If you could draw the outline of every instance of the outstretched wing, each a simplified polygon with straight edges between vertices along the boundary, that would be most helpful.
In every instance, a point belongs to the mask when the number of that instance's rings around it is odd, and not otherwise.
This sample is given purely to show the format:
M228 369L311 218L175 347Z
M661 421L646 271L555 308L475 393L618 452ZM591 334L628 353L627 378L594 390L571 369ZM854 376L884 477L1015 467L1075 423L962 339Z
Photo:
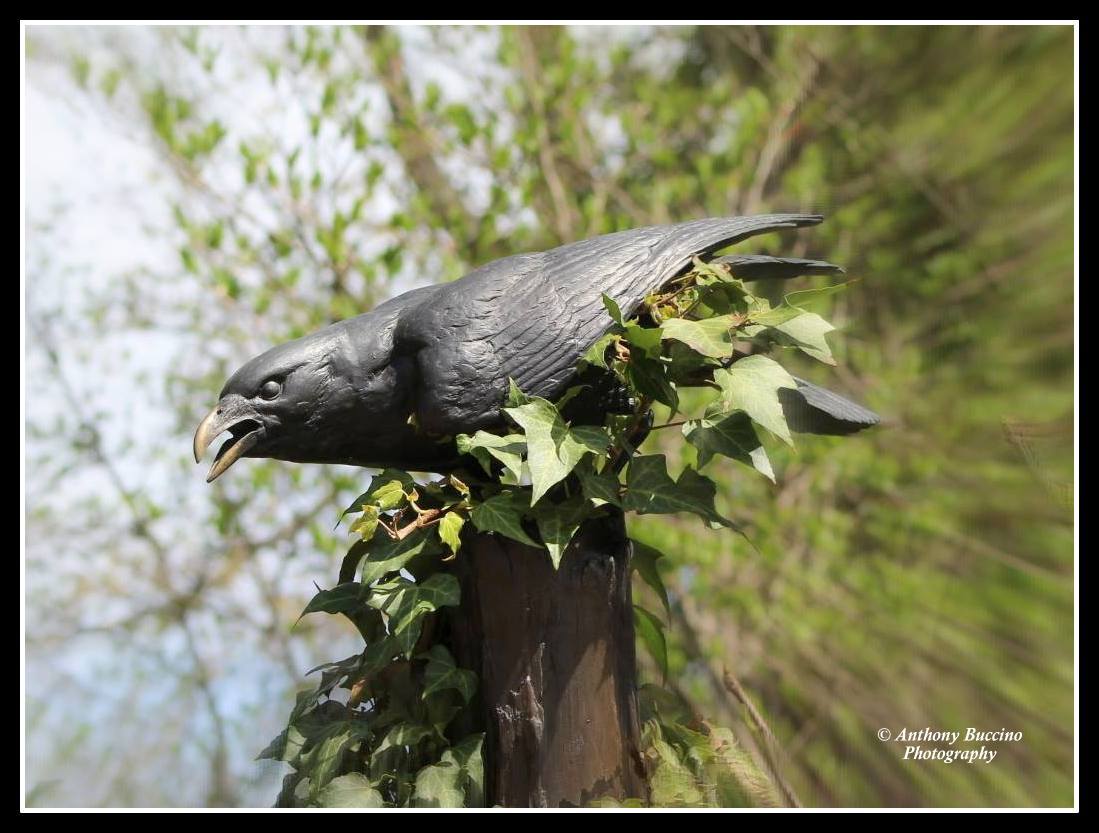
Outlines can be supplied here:
M752 217L712 218L674 225L647 227L593 238L536 254L518 255L493 262L446 286L424 303L402 315L395 336L395 351L415 356L420 374L416 408L420 424L432 434L467 432L499 422L499 409L511 378L526 392L553 399L568 384L578 359L613 323L601 302L603 293L614 299L628 317L647 295L689 268L693 256L706 257L727 246L760 233L819 223L820 215L778 214Z

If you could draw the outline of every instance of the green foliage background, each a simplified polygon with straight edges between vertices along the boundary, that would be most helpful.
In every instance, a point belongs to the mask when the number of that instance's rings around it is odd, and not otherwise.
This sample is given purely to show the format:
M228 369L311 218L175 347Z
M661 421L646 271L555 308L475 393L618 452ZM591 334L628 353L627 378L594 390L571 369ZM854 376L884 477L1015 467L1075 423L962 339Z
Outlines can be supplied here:
M240 359L421 282L452 279L494 257L644 224L767 210L820 210L827 222L795 240L763 239L740 250L819 257L844 265L855 283L823 312L844 331L832 337L839 375L792 354L783 363L805 377L844 389L885 416L884 426L852 439L801 438L796 452L772 444L777 486L726 460L706 470L719 482L718 511L750 518L757 554L736 534L706 533L688 518L637 519L632 534L668 553L660 563L671 599L670 679L704 716L743 727L742 707L721 679L730 670L776 732L785 776L807 805L1071 805L1072 799L1073 30L1065 27L774 27L400 29L28 30L28 81L145 150L157 212L145 222L159 257L121 272L58 254L80 216L28 217L27 253L30 389L28 425L28 804L263 804L280 772L255 774L255 739L276 733L302 670L340 654L332 645L351 636L326 623L288 630L316 580L330 576L347 539L330 529L330 512L360 491L361 472L246 461L209 491L186 461L188 434ZM875 733L904 727L1015 729L1025 733L990 765L911 763ZM97 381L122 374L139 386L128 409L160 409L156 430L123 418ZM128 335L140 346L167 339L165 367L150 374L121 350L107 358L95 346ZM657 431L646 452L686 454L682 440Z

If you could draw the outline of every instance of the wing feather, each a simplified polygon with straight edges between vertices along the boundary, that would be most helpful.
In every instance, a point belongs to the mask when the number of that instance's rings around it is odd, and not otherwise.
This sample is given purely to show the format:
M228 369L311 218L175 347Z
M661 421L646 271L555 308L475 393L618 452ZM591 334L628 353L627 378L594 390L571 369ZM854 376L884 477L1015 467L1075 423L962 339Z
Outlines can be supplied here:
M583 352L614 324L601 302L603 293L614 299L628 317L646 296L689 269L694 256L706 258L724 247L764 232L816 224L823 218L808 214L776 214L751 217L712 218L674 225L647 227L596 237L540 253L513 256L487 264L431 296L429 301L403 313L396 334L396 351L416 354L421 377L416 409L422 426L436 434L467 432L497 424L510 378L525 392L552 398L565 389Z

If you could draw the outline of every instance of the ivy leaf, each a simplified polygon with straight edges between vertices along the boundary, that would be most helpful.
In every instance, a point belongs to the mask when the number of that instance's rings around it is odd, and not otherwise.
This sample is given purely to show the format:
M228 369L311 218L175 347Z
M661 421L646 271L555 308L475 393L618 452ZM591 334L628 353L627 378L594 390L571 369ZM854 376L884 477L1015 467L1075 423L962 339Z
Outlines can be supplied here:
M372 505L363 505L360 518L353 523L349 529L350 533L358 533L363 541L367 541L372 538L378 526L380 516L378 508Z
M492 476L491 459L494 458L502 463L514 482L518 484L522 471L522 456L527 448L527 441L522 435L516 434L502 436L479 430L472 436L461 434L456 436L456 444L460 453L469 454L478 460L487 475Z
M682 342L701 355L713 358L728 358L732 353L732 329L741 319L731 314L697 321L680 318L673 318L664 322L661 328L664 338Z
M699 286L695 311L704 314L709 313L720 315L732 313L741 313L747 311L749 294L741 281L733 279Z
M373 490L371 497L376 506L383 511L397 508L406 501L406 491L410 491L412 487L407 486L403 481L394 479L383 483Z
M368 600L368 604L381 610L389 617L391 635L400 635L424 615L435 611L441 607L458 605L460 592L457 579L448 573L436 573L423 582L412 582L402 578L388 584L375 587L374 592Z
M358 671L363 676L375 673L385 667L393 659L403 652L404 648L403 643L394 637L387 635L379 639L371 642L363 653L361 662Z
M582 356L580 361L589 365L595 366L606 369L608 365L606 354L608 348L621 337L615 333L607 333L602 336L588 348Z
M375 747L371 753L370 762L370 775L376 781L388 776L392 777L396 768L396 758L403 753L405 748L415 749L420 743L434 736L433 728L427 726L405 722L401 722L392 727Z
M745 411L750 418L792 446L793 442L784 414L778 394L780 388L796 389L796 383L789 373L777 363L763 355L752 355L735 362L730 368L714 370L713 378L722 390L722 407L727 411L738 409Z
M382 510L395 508L401 503L404 493L415 488L415 482L409 473L394 469L385 469L379 474L372 478L369 488L352 501L350 505L340 514L340 520L350 513L360 511L364 504L373 505ZM394 481L399 487L392 485Z
M560 456L567 461L574 459L578 462L586 454L592 454L598 457L604 456L611 443L611 438L606 429L600 426L582 425L568 428L561 442Z
M683 432L688 442L698 449L698 466L703 466L717 453L751 466L774 483L775 481L773 470L765 450L762 446L747 414L736 412L713 419L691 420L684 425Z
M631 355L639 351L651 358L657 358L661 351L661 329L657 327L642 327L635 323L630 323L625 328L625 336L631 347Z
M299 619L310 613L319 612L334 614L351 612L363 603L363 586L356 582L348 582L317 593L302 612Z
M350 773L332 779L329 783L318 795L317 802L321 807L338 808L377 808L385 806L382 796L373 786L370 780L361 773Z
M465 522L465 518L457 512L448 512L442 519L438 525L438 531L440 539L450 549L453 556L457 556L460 546L460 534Z
M516 408L504 408L505 412L525 431L527 446L527 463L531 476L532 486L531 503L532 507L553 486L565 478L586 453L602 454L609 442L605 432L599 433L600 429L570 431L553 404L543 398L533 398L529 403Z
M432 554L438 551L439 543L431 528L420 528L403 539L390 538L384 531L375 535L375 546L370 550L362 565L361 583L368 585L387 574L397 572L413 558L421 554Z
M476 691L477 677L474 672L456 667L455 661L444 645L436 644L430 650L424 676L424 686L421 700L425 699L433 693L450 689L458 691L465 703L469 703Z
M632 548L632 563L634 568L643 580L657 595L660 599L666 612L670 615L670 604L667 590L657 567L657 561L665 555L661 551L635 540L631 540Z
M630 462L623 508L641 514L664 514L687 511L698 515L710 523L736 528L735 524L717 514L714 505L716 490L714 483L691 468L685 468L678 480L674 482L667 471L665 455L642 455L633 457Z
M473 735L465 739L459 744L448 749L441 755L439 763L425 767L416 774L414 797L412 804L417 807L478 807L484 805L483 784L484 779L482 753L483 735Z
M474 807L484 806L484 781L483 746L484 734L478 733L467 737L444 752L441 758L442 762L452 762L461 767L466 777L467 806Z
M631 355L630 360L626 367L627 382L641 394L668 406L675 414L679 409L678 394L674 386L668 378L665 363L642 355Z
M802 310L784 305L773 309L763 307L750 313L750 320L755 327L774 327L804 314ZM749 335L755 335L758 330L750 327L744 330Z
M507 491L493 497L474 507L470 516L476 528L480 531L500 534L519 542L537 547L537 543L532 540L523 529L521 523L524 512L527 508L527 502L522 492L516 491Z
M509 388L505 403L509 407L517 407L526 404L532 399L520 389L513 378L509 377Z
M338 583L342 584L354 581L359 565L369 549L369 542L360 539L354 542L349 549L342 562L338 578Z
M416 775L413 807L439 807L454 808L463 807L465 803L465 794L461 785L463 773L460 767L450 762L442 762L422 768Z
M665 352L669 360L667 367L667 378L674 384L685 382L689 384L696 383L698 379L719 365L718 361L710 357L701 355L683 343L674 340L667 342Z
M299 772L308 772L311 784L311 790L315 793L323 789L339 770L346 749L353 741L358 739L358 733L349 723L344 722L328 729L301 758L301 764L298 768Z
M621 507L620 486L618 479L614 474L607 472L598 473L587 466L579 466L577 472L583 493L596 507L608 504Z
M564 552L588 512L586 502L581 495L576 495L559 504L543 503L534 511L540 535L549 554L555 570L559 568Z
M665 807L689 807L702 805L704 798L691 771L669 744L659 739L653 742L653 749L659 758L650 780L650 797L654 806Z
M843 283L816 288L797 291L785 295L784 300L786 304L792 307L801 309L808 305L846 290L853 281L848 281Z
M825 337L826 333L833 332L836 328L816 313L802 313L787 321L770 326L772 329L782 334L797 347L810 356L826 364L834 366L836 363Z
M602 302L605 308L614 322L621 327L625 326L621 310L617 302L605 293L602 293Z
M668 667L667 648L663 625L655 615L638 605L633 605L635 627L638 635L660 669L663 679L667 679Z
M258 755L256 760L265 760L265 759L289 762L295 759L305 744L307 739L295 725L289 725Z

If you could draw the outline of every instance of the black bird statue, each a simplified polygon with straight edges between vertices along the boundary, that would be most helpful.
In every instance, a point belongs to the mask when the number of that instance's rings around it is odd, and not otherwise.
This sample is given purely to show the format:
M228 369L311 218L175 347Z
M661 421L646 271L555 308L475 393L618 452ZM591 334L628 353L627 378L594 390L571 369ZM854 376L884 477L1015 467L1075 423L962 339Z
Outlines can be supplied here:
M276 347L247 362L225 384L216 407L199 425L193 442L197 462L214 439L227 430L232 434L219 451L207 479L213 481L241 457L264 457L296 462L336 463L443 473L462 465L452 435L503 426L502 407L512 378L523 392L553 400L570 385L580 356L614 325L600 298L605 292L629 318L646 296L691 268L694 255L708 261L715 252L759 233L820 223L820 215L775 214L761 216L716 218L612 233L537 253L513 255L487 264L454 282L408 291L361 315ZM876 414L838 395L799 379L797 390L784 391L783 408L793 431L844 435L879 422ZM840 268L818 261L745 255L723 258L746 280L841 272Z

